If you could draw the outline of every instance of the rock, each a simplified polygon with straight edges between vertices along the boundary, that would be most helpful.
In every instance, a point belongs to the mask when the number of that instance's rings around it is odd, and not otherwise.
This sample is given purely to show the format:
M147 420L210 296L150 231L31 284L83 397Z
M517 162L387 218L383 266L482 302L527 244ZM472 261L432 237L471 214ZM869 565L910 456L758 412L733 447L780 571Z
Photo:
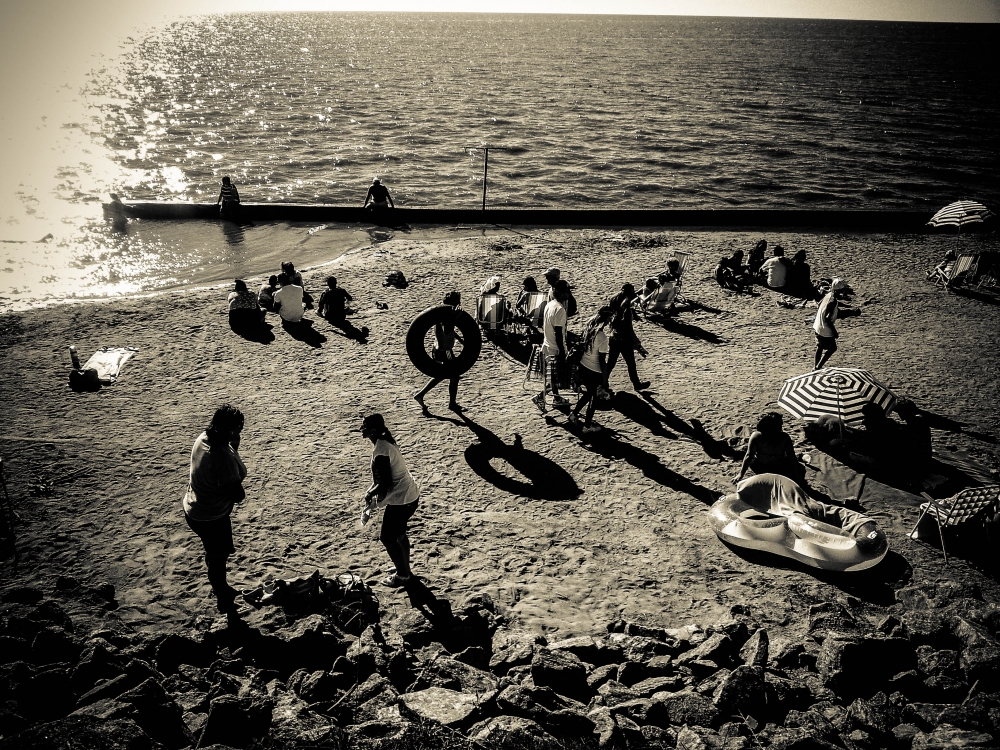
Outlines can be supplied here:
M641 725L651 723L649 715L654 703L650 698L638 698L617 704L610 709L614 715L624 715Z
M648 747L652 750L659 748L675 748L677 740L677 732L672 729L665 729L652 725L640 726L641 733Z
M873 736L884 738L891 733L892 728L900 722L900 713L898 708L890 703L885 693L878 692L870 699L858 698L854 700L848 708L848 718L854 727L862 730Z
M935 728L939 723L938 718L949 705L940 703L911 702L901 711L901 719L908 723L912 723L924 730L929 730Z
M297 688L292 691L307 704L323 702L334 700L340 692L339 687L339 681L327 671L317 671L305 675L297 683Z
M74 716L35 726L13 735L5 735L0 741L0 750L51 750L58 748L96 750L152 750L154 746L152 740L131 719L103 720L90 717Z
M919 728L913 724L903 723L893 728L892 733L897 745L903 748L909 748L913 739L917 734L921 733Z
M598 749L603 750L609 750L623 746L623 738L620 730L611 711L607 707L602 707L589 712L588 717L594 722L595 732L598 736Z
M6 636L0 636L0 665L4 665L23 660L29 651L31 644L26 640L22 638Z
M282 693L275 702L272 713L271 724L267 737L268 741L275 746L283 748L300 748L315 747L336 737L340 739L341 731L334 726L329 719L310 710L305 702L291 693Z
M725 680L732 671L728 669L719 669L709 676L696 684L693 689L699 694L709 698L713 696L718 688Z
M155 680L147 679L136 687L116 697L117 702L131 705L134 710L133 719L150 738L170 749L181 748L193 743L194 739L183 720L183 711Z
M239 748L245 747L254 739L256 734L253 730L250 719L240 702L235 696L223 695L212 700L208 717L204 725L203 731L198 743L199 748L214 744L223 744Z
M44 595L41 589L29 586L16 586L8 589L3 593L1 601L5 603L16 603L30 605L35 605L43 599Z
M819 641L832 634L847 635L861 635L866 629L849 609L838 603L830 602L809 606L809 623L808 634Z
M917 669L926 676L944 675L955 676L959 675L959 651L948 649L937 650L927 645L921 645L916 649Z
M442 687L480 696L482 703L491 700L498 689L499 681L493 674L475 668L446 656L438 656L420 668L419 676L408 689L408 693L430 687Z
M964 649L985 647L998 645L996 641L986 628L980 625L972 623L961 617L956 617L953 626L953 634L959 641Z
M913 698L932 702L945 703L961 701L970 689L969 685L963 681L946 675L927 677L922 684L923 690L914 691Z
M776 720L783 720L786 714L793 710L804 710L812 700L812 696L808 687L797 681L790 680L770 673L765 673L764 679L765 697L768 714Z
M15 697L18 708L17 713L32 723L51 721L65 716L71 712L75 705L75 696L72 690L70 672L65 666L53 666L33 674L23 682Z
M817 663L817 668L826 685L839 695L850 698L864 694L870 694L894 675L914 668L916 664L915 655L909 642L896 638L843 638L830 636L824 641Z
M638 747L645 743L639 725L625 715L614 715L614 720L621 736L622 736L627 747Z
M554 651L566 651L572 654L582 661L591 664L597 665L601 663L602 652L597 640L589 636L582 636L561 640L553 643L548 646L549 650Z
M982 600L982 595L978 586L971 583L961 583L953 581L940 581L935 583L926 583L904 587L896 591L896 600L909 610L920 610L939 609L966 600Z
M272 665L277 669L287 672L297 668L304 668L310 671L328 669L338 655L342 654L344 650L339 637L333 632L325 619L320 614L312 614L295 621L293 625L275 631L272 636L282 644L279 655L283 663ZM370 633L371 626L362 635L354 645L362 642L370 646L373 640L387 642L380 631L376 637ZM402 638L398 638L389 645L393 648L402 649Z
M502 691L497 697L497 705L501 712L508 714L522 716L533 720L544 726L548 720L548 714L554 711L573 707L582 708L582 704L562 697L555 693L551 688L530 686L510 686Z
M629 688L614 680L610 680L602 684L598 689L598 693L603 699L606 706L611 708L627 701L634 700L640 696Z
M992 690L1000 685L1000 647L996 644L985 644L968 648L961 651L960 662L966 681L971 684L979 680L981 690Z
M128 719L132 721L135 713L134 707L130 704L122 703L113 699L105 699L90 704L79 709L71 713L70 716L81 716L106 720Z
M419 610L407 609L396 616L392 623L393 630L398 633L406 644L415 649L423 648L441 637L436 634L434 626Z
M926 691L923 678L917 670L909 670L893 676L886 684L886 691L890 693L899 692L914 700L919 699Z
M802 656L806 651L804 644L800 642L789 642L781 645L775 654L773 660L773 664L775 668L784 670L797 668L801 666L800 661Z
M713 703L718 708L722 715L749 715L757 717L761 716L765 705L765 686L763 668L747 666L739 666L731 672L719 686L713 695Z
M631 636L623 634L610 634L604 644L599 663L610 663L616 661L626 660L640 662L648 662L653 656L670 656L675 655L680 651L675 641L663 641L641 636Z
M639 623L630 622L626 622L623 632L627 635L645 637L663 641L666 637L666 631L662 628L644 625Z
M947 724L942 724L932 732L928 733L919 732L913 736L911 750L950 750L954 748L995 748L996 744L992 736L988 734L966 730L962 730Z
M531 663L531 673L535 686L550 687L559 694L579 700L586 700L592 693L587 684L586 668L577 656L568 651L553 651L544 647L536 650Z
M946 649L959 645L953 634L953 624L956 618L947 611L933 610L913 610L900 613L900 619L911 642L918 645L923 644L930 645L937 649Z
M109 680L104 681L80 697L76 704L78 709L88 705L102 700L113 699L125 692L137 686L137 684L133 678L126 674L122 674Z
M43 628L36 635L31 645L31 659L35 664L44 665L49 665L62 662L76 662L80 655L81 649L65 631L57 628Z
M350 719L350 723L360 723L391 718L398 718L398 711L396 711L399 695L391 683L384 676L374 674L358 686L343 705Z
M837 743L837 729L822 713L816 710L810 710L802 712L793 709L788 711L784 721L785 728L797 728L805 730L812 737L818 738L831 743Z
M679 665L689 665L695 661L711 661L720 666L729 663L733 649L733 641L725 633L714 633L698 646L684 653L676 660Z
M668 725L695 725L707 727L715 726L720 718L718 710L710 701L694 692L686 690L674 693L655 693L651 699L655 705L651 709L649 715L650 722L667 729Z
M616 678L618 682L626 686L630 686L644 680L648 675L647 665L643 662L627 661L619 665Z
M780 727L770 733L770 741L769 750L841 750L841 745L809 734L806 730Z
M90 690L100 682L115 678L124 672L124 660L113 654L103 645L95 645L86 649L71 675L71 684L74 692L82 695Z
M592 690L596 690L602 685L609 680L615 678L618 673L620 665L613 664L596 667L587 678L588 687Z
M679 729L676 741L678 746L687 750L709 750L709 746L701 735L691 729L690 727L684 726Z
M593 720L586 715L583 710L572 708L565 708L550 712L547 717L545 725L546 730L553 735L561 738L568 737L572 738L587 737L593 734L596 728Z
M547 642L543 637L520 631L511 631L504 629L498 629L494 635L493 642L493 654L489 663L490 670L500 676L505 675L512 667L531 664L536 646L545 646Z
M485 671L489 669L489 655L483 647L479 646L471 646L458 653L452 657L457 661L466 664L477 669Z
M976 696L964 702L948 705L937 717L937 725L948 724L961 729L991 733L997 730L989 715L989 711L992 700L988 704L984 696Z
M180 664L187 664L195 666L207 666L211 661L212 655L209 649L202 644L188 637L175 634L170 634L159 643L155 651L155 662L157 670L166 676L175 673Z
M894 615L886 615L876 624L876 630L884 635L894 637L907 637L906 629L901 620Z
M746 642L741 649L739 653L741 661L747 666L764 669L767 665L769 658L769 639L768 632L763 629L758 629Z
M505 715L492 718L476 724L469 730L469 737L480 743L489 743L489 746L506 747L537 747L541 750L546 750L550 744L553 750L560 746L540 725L533 721L519 716L509 716Z
M631 686L631 690L641 697L648 697L658 692L674 692L683 688L684 684L683 678L676 676L668 677L652 677L644 680Z
M365 680L376 672L390 680L398 690L409 684L409 669L402 638L392 630L384 629L377 624L367 627L358 638L347 650L347 656L355 665L358 680ZM314 630L313 638L324 637Z
M399 699L400 716L413 721L429 721L449 727L456 728L470 724L479 707L480 703L476 696L442 688L432 687L427 689L401 695Z

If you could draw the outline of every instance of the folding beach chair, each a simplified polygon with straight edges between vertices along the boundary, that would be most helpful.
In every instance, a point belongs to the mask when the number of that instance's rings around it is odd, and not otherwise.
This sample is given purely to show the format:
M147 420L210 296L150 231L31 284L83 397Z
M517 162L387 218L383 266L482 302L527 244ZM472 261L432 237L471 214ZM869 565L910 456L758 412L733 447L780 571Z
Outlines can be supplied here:
M948 562L944 530L947 526L956 526L976 519L989 508L996 507L1000 501L1000 485L989 486L966 489L949 498L936 500L924 492L920 493L928 501L920 505L921 513L909 536L913 539L921 520L929 513L934 517L938 525L945 562Z
M681 294L681 289L682 281L688 260L689 253L679 251L675 251L673 255L675 260L677 260L679 265L674 294L672 301L674 303L685 301Z
M504 329L507 324L507 301L503 295L495 294L484 294L477 299L476 312L476 321L486 333Z
M979 254L975 253L962 253L952 262L939 269L935 268L928 276L929 280L939 283L946 288L950 288L975 277Z
M539 291L521 294L511 319L513 331L524 336L529 336L534 330L542 329L545 307L548 301L547 293Z

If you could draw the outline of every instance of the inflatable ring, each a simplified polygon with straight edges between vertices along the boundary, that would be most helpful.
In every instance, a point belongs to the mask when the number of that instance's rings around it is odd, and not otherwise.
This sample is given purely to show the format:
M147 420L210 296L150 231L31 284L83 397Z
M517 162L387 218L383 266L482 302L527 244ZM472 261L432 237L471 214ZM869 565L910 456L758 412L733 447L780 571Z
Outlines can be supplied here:
M741 500L737 493L722 497L710 510L710 522L717 536L723 541L734 546L759 550L791 558L810 566L828 570L847 572L864 570L875 566L885 557L888 547L884 532L871 520L858 513L844 509L837 509L841 515L853 521L856 529L852 535L839 527L798 512L757 507Z
M456 309L446 304L426 309L412 321L406 336L406 349L409 359L420 372L432 378L449 379L463 374L469 370L479 358L482 346L482 339L478 323L466 312L458 309L454 327L460 332L463 342L462 352L452 360L440 361L434 360L425 347L426 334L437 324L456 314Z

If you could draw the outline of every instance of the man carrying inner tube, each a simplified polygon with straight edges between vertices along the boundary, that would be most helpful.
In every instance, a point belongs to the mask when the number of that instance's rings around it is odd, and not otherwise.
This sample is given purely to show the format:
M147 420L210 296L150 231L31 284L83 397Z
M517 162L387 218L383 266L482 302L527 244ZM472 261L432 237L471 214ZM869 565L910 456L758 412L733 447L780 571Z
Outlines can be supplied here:
M441 362L448 362L454 359L454 346L458 335L455 330L455 321L460 310L460 293L456 291L451 291L444 297L443 304L450 306L455 310L455 315L435 324L435 343L432 354L435 360ZM448 409L456 412L461 411L461 406L456 402L460 375L454 375L450 377L449 388L449 400ZM428 416L429 411L424 403L423 399L431 389L442 382L443 378L431 378L425 386L413 396L420 405L423 413Z

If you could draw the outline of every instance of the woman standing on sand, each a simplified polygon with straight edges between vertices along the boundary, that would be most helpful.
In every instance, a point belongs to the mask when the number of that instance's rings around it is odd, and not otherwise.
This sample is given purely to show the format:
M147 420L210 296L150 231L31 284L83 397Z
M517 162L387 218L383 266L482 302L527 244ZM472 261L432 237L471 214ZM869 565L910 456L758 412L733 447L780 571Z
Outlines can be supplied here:
M227 558L235 552L230 515L235 504L241 502L246 496L241 482L246 478L247 470L238 452L245 417L237 407L226 404L216 410L208 427L195 441L191 456L189 488L182 501L186 522L203 542L209 581L215 594L220 612L228 613L234 610L237 591L227 583Z
M371 464L373 480L365 495L366 504L374 504L374 508L385 507L379 538L396 567L394 572L381 582L388 587L404 587L410 583L412 576L410 565L410 546L407 534L407 523L417 510L419 490L409 471L393 437L380 414L370 414L363 419L361 430L363 437L371 440L374 446Z
M607 370L607 358L609 350L609 338L606 331L614 317L614 310L609 306L602 306L586 325L583 337L583 354L581 358L579 372L585 391L569 415L570 424L577 425L580 410L586 407L585 419L583 429L584 434L598 432L600 428L592 424L599 388L608 389Z

